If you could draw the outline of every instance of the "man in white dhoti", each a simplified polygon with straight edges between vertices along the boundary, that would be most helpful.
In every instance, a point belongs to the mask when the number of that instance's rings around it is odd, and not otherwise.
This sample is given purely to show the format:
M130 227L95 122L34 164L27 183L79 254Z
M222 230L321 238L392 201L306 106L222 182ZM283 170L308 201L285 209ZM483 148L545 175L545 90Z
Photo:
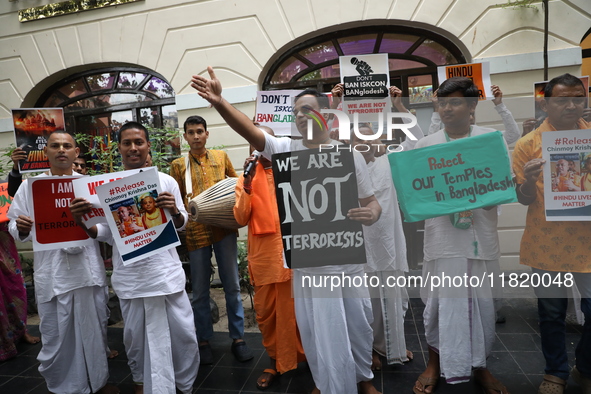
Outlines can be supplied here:
M43 347L38 356L40 374L44 377L49 391L56 394L86 394L91 392L104 394L119 393L118 388L107 384L108 375L106 332L108 316L107 308L108 292L103 262L96 242L90 246L66 248L46 251L36 251L34 255L35 285ZM40 178L51 176L81 176L72 170L72 164L80 151L71 135L64 132L54 132L49 137L44 151L50 163L50 170L46 173L36 176ZM31 216L32 198L43 198L43 196L31 196L28 185L29 180L25 180L16 193L8 214L10 220L9 231L14 238L22 242L30 241L32 228L35 224Z
M120 300L125 325L124 332L124 342L135 387L135 393L175 394L175 386L183 393L190 393L198 371L199 355L191 306L185 290L185 275L175 247L124 266L118 249L114 245L112 285ZM140 168L144 166L150 147L148 132L143 125L130 121L121 127L118 137L118 145L125 170ZM156 201L156 207L170 210L176 230L183 230L188 216L176 181L167 174L158 173L162 190ZM100 224L85 230L89 235L101 241L113 243L113 237L107 225ZM84 227L80 220L81 216L90 211L91 205L83 197L72 200L71 209L79 224Z
M382 213L379 220L372 225L363 227L367 261L365 271L370 277L370 283L388 284L383 287L379 286L369 288L371 298L373 314L373 354L372 369L381 370L381 361L379 356L385 356L388 364L401 364L410 360L413 354L406 350L404 330L404 317L408 307L408 295L404 282L395 279L403 277L408 270L406 245L398 203L396 191L393 184L390 165L386 155L375 157L376 145L365 145L365 141L352 136L351 143L360 150L366 162L376 197L382 209ZM367 136L375 134L370 124L359 125L359 132Z
M303 276L318 277L334 274L348 276L363 276L363 267L360 263L312 268L294 269L293 276L296 317L304 349L316 386L313 393L358 394L358 389L365 394L378 394L372 383L373 375L371 370L372 332L370 325L372 319L368 288L337 288L330 299L326 297L326 289L301 286ZM314 90L305 90L295 100L294 112L298 130L304 138L300 140L273 137L263 132L245 115L226 102L221 95L221 85L210 66L208 70L211 80L201 76L193 76L192 85L200 95L211 103L230 126L266 157L271 160L271 154L308 149L316 149L322 144L339 144L329 138L329 131L316 122L313 126L313 135L311 139L306 136L307 125L311 109L317 113L320 109L329 107L327 96ZM355 163L360 207L351 209L346 216L369 226L379 218L381 210L372 190L367 170L360 155L356 154Z
M424 318L426 337L429 348L429 361L426 369L419 377L413 388L414 393L434 393L439 376L444 376L448 385L470 381L473 369L476 381L487 394L507 394L508 390L486 370L486 360L490 353L495 336L495 313L493 287L485 280L482 287L461 286L455 287L451 286L430 291L423 286L421 295L425 303ZM498 218L496 207L490 207L425 220L423 278L445 275L450 277L467 275L482 277L484 273L498 273L500 250L496 227ZM446 128L417 141L416 149L495 131L470 124L470 115L475 110L478 100L478 89L470 79L455 77L443 82L438 91L439 114Z

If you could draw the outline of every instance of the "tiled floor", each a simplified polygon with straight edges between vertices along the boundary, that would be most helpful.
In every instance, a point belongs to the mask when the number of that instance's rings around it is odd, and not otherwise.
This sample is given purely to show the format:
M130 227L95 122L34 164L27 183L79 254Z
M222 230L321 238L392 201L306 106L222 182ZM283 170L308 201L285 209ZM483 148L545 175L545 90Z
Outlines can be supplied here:
M535 394L542 377L544 364L540 348L535 301L531 299L504 299L502 311L506 317L506 323L497 325L497 340L489 360L490 370L505 384L512 394ZM258 393L255 383L259 374L267 365L267 358L264 354L260 334L247 334L245 338L257 356L247 363L238 363L230 353L230 340L226 333L218 332L211 343L214 350L215 365L201 367L195 385L194 393L205 394L226 393ZM375 374L374 385L384 393L412 393L411 388L420 372L425 368L427 354L422 317L423 304L420 299L413 298L406 322L407 348L414 352L415 359L403 366L388 366ZM41 346L21 344L19 356L0 364L0 394L47 394L46 387L37 370L38 364L36 358ZM122 341L122 328L109 328L108 334L111 347L119 351L120 355L115 359L109 361L111 382L120 388L122 394L133 394L132 383ZM266 392L271 393L307 393L313 386L311 375L304 363L298 369L285 374ZM452 386L441 382L436 391L441 394L450 393L481 393L472 382ZM578 339L581 327L570 323L567 328L567 340L570 363L574 361L574 348ZM566 394L581 393L580 388L570 381ZM38 326L30 326L31 334L38 334Z

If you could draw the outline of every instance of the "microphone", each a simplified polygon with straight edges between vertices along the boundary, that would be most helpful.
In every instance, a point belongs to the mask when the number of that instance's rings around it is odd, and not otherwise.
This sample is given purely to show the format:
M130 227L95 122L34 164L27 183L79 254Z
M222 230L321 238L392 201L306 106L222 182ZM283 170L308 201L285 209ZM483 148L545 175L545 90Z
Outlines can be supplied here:
M256 165L261 154L257 151L255 150L253 153L255 159L249 163L244 171L243 176L246 177L249 175L252 170Z

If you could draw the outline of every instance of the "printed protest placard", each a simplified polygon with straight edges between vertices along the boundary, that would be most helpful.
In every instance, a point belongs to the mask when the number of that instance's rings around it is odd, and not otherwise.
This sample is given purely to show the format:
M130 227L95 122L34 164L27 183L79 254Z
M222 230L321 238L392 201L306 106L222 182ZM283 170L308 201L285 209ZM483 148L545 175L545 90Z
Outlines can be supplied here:
M480 135L409 151L393 153L388 156L399 201L407 222L413 222L453 213L516 201L516 195L512 178L509 159L501 132L497 131Z
M534 82L534 117L537 119L541 119L545 117L546 113L542 109L541 102L544 98L545 94L544 90L549 81L543 81L539 82ZM584 86L585 92L589 92L589 76L583 76L579 77ZM587 104L588 108L590 104L588 99Z
M587 130L574 130L571 131L542 132L542 157L546 162L543 169L545 210L547 221L591 221L591 133Z
M270 127L274 132L276 136L287 136L291 135L292 125L294 123L293 102L296 95L302 92L301 90L275 90L273 91L261 91L257 92L257 96L255 121L262 126Z
M91 227L99 223L107 223L105 213L101 205L96 192L96 187L137 173L141 170L147 170L144 168L142 169L136 169L112 173L102 174L91 177L87 176L75 179L73 182L74 192L76 197L84 198L93 205L92 211L82 217L82 221L87 227Z
M55 131L65 131L65 126L64 117L62 108L30 108L28 109L13 109L12 112L16 146L22 148L27 154L27 159L19 163L20 172L38 172L47 170L50 166L43 150L47 143L47 140L50 134Z
M12 200L8 193L8 182L0 182L0 223L3 222L8 221L7 212L10 207Z
M317 267L330 265L361 264L366 262L362 228L360 223L346 218L348 210L359 206L358 201L356 173L352 153L347 151L329 151L307 150L273 155L273 170L275 181L284 250L288 266L294 268Z
M479 100L485 100L494 98L491 87L490 74L490 65L487 61L482 63L476 63L456 65L442 66L438 67L438 76L439 84L452 77L465 77L471 79L478 88L479 90Z
M32 200L31 211L34 224L32 232L33 244L33 249L37 251L50 250L78 246L89 245L94 242L81 227L76 224L70 212L69 205L74 196L72 181L76 177L43 177L41 178L29 178L28 183Z
M348 114L358 114L360 121L375 121L377 118L376 114L387 112L390 108L389 96L388 89L390 85L389 74L388 58L387 54L369 54L371 55L340 56L339 59L341 82L344 86L343 107L343 111Z
M174 224L169 212L155 206L155 200L161 192L161 188L157 171L153 168L96 187L96 192L102 208L106 215L107 222L123 261L124 266L132 263L181 244L180 243Z

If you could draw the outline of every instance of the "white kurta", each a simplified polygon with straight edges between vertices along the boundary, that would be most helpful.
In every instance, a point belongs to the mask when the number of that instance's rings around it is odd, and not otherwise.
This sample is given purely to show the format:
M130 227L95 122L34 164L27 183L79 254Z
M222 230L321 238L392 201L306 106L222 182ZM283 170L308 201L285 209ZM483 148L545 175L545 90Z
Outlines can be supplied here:
M367 164L376 197L382 208L381 218L371 226L363 226L367 260L364 272L376 277L380 283L385 284L388 277L395 278L404 275L408 270L406 243L403 230L401 216L398 206L397 194L392 180L390 166L387 156L380 156ZM404 332L404 318L408 305L408 295L405 287L387 286L370 287L370 294L372 298L374 342L373 349L387 358L388 364L399 364L408 361Z
M490 353L495 337L495 322L494 293L490 281L485 281L481 287L448 286L431 291L427 286L421 289L422 298L425 303L424 318L426 337L429 347L439 353L441 372L448 383L461 383L469 380L472 368L486 367L486 359ZM497 210L475 209L473 213L473 225L468 229L458 229L453 226L448 215L425 220L423 278L448 276L455 277L464 275L482 277L491 273L498 279L500 250L497 229ZM442 130L419 141L416 148L447 142ZM483 134L494 130L473 126L472 136Z
M363 264L345 264L310 268L294 269L293 276L295 312L303 347L317 388L323 393L357 394L357 382L368 381L374 377L371 368L372 331L370 324L372 317L368 290L364 288L349 288L343 287L336 289L327 298L327 288L301 287L303 275L319 278L327 274L363 276ZM265 148L262 154L270 159L272 154L306 149L301 140L293 140L286 138L275 138L265 133ZM373 195L371 183L363 159L359 153L354 153L359 198L365 198Z
M497 112L501 117L505 130L501 131L507 144L511 144L516 141L521 137L521 132L512 114L503 102L494 107ZM431 119L431 123L429 129L429 135L433 134L443 128L440 116L438 112L433 112Z
M113 267L112 285L120 299L122 312L125 322L124 341L134 382L144 384L145 393L175 394L175 385L184 393L190 393L197 374L199 363L199 355L192 310L185 291L185 274L182 268L182 264L174 247L128 265L124 266L118 248L114 245L113 250ZM168 175L159 172L161 189L174 195L177 207L187 222L188 216L176 181ZM98 235L96 239L114 244L108 225L97 225ZM184 226L176 230L182 230Z
M62 249L34 252L34 277L36 297L41 320L40 327L43 346L38 356L40 363L39 371L46 381L49 391L56 393L88 393L99 390L106 384L108 377L107 354L106 356L107 303L108 297L104 264L100 255L97 242L91 246L84 246L80 254L68 254ZM25 180L16 193L8 214L10 220L9 231L14 238L22 242L31 241L31 235L20 237L15 223L19 215L31 216L32 197L29 191L28 180ZM48 177L44 173L37 178Z

